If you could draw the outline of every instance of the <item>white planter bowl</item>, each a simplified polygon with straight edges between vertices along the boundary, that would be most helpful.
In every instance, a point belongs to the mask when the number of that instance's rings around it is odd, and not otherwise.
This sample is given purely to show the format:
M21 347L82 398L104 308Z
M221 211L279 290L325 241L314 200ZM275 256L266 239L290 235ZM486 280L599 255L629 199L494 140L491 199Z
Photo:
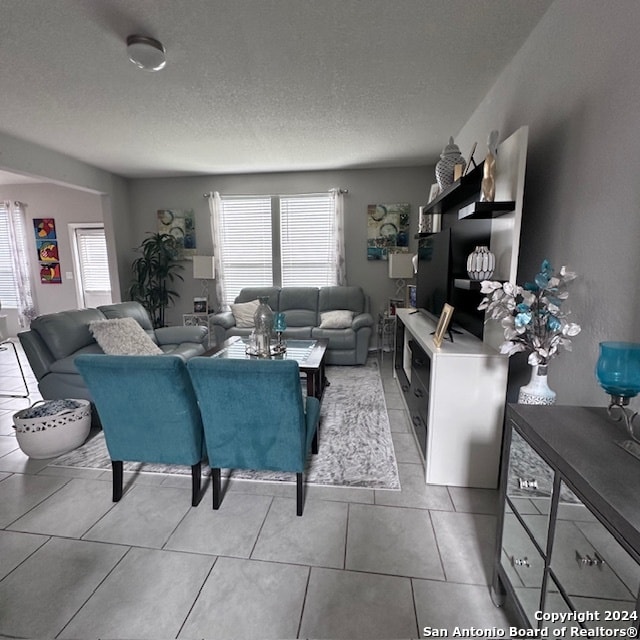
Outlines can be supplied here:
M61 401L39 401L27 409L22 410L14 414L13 418L17 441L22 451L31 458L38 459L53 458L68 452L83 444L89 433L91 425L91 415L90 402L83 399L73 399L72 402L76 403L77 408L68 408L45 415L34 417L34 413L46 412Z

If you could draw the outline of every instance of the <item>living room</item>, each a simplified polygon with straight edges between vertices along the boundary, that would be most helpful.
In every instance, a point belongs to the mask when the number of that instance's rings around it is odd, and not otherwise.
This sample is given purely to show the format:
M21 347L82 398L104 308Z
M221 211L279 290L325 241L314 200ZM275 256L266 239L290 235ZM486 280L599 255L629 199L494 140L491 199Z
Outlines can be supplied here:
M499 130L502 140L524 124L530 128L517 282L530 281L546 257L557 268L565 264L579 274L571 289L572 316L583 327L571 351L554 360L549 370L549 382L563 405L605 406L608 399L593 375L601 340L638 341L640 302L625 274L638 273L637 240L640 236L636 180L640 162L637 156L640 135L636 122L640 75L636 63L640 46L636 33L640 18L640 8L636 2L586 3L576 0L555 0L494 81L490 82L455 131L441 131L441 148L452 134L464 154L478 142L477 161L483 157L488 132ZM155 225L156 210L167 208L194 209L203 250L207 251L208 206L203 194L212 190L230 194L310 192L338 187L350 190L345 199L348 282L360 284L371 297L373 311L381 311L396 288L383 267L366 259L366 206L371 203L410 202L414 230L419 206L426 204L438 153L404 167L318 170L299 172L204 174L198 176L126 178L8 132L3 125L0 135L0 169L22 176L38 176L53 184L13 184L0 187L1 199L25 201L29 217L54 217L61 226L79 219L80 211L90 212L91 221L103 220L109 241L114 297L126 296L134 247ZM43 314L75 305L74 283L64 282L57 287L37 285L36 298ZM200 286L187 277L178 306L170 311L169 321L178 324ZM512 358L508 392L512 400L528 375L525 359ZM468 55L482 56L483 50L501 46L494 39ZM465 41L464 31L451 44L460 47ZM456 80L445 91L455 96ZM61 257L70 265L71 256Z

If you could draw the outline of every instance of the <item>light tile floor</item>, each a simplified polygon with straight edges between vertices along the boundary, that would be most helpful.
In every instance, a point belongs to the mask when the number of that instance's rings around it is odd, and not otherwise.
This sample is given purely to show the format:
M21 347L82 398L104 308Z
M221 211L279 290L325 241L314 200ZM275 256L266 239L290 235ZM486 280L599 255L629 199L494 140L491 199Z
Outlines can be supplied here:
M0 638L419 638L426 626L438 629L510 627L506 612L493 606L489 594L496 521L497 491L425 486L421 461L387 355L381 371L402 486L402 491L309 487L303 518L295 517L294 486L233 481L218 512L211 510L211 487L197 508L190 507L190 478L146 474L126 479L126 494L118 504L111 503L111 472L48 467L49 461L29 460L19 449L12 429L12 414L39 399L34 378L21 354L32 391L31 399L0 398ZM18 372L12 352L0 352L0 393L19 388Z

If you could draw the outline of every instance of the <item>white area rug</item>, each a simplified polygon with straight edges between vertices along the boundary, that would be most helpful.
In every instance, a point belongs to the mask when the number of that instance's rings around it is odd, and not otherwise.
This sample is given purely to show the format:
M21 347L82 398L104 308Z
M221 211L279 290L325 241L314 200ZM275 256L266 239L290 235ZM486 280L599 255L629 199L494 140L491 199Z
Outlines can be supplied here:
M306 483L317 485L399 490L400 484L382 385L376 361L371 359L365 366L328 366L325 373L330 384L326 389L322 403L318 455L309 455L306 473ZM97 431L83 446L58 458L51 466L101 469L110 470L111 466L102 431ZM232 478L267 481L295 482L295 474L271 472L232 470ZM124 470L168 474L190 474L189 467L124 462Z

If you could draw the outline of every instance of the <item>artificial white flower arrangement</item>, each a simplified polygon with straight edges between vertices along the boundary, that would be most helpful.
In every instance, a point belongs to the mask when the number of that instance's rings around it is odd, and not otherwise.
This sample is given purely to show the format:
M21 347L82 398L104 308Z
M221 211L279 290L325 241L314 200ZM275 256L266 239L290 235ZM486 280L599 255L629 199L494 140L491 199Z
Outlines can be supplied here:
M499 320L504 330L505 341L500 348L500 352L509 356L522 351L530 352L528 359L529 365L547 365L560 349L571 350L571 338L579 334L581 330L580 325L567 321L570 311L561 309L562 302L568 298L567 283L575 279L577 275L562 266L558 275L554 273L552 267L548 260L543 260L540 272L536 275L533 283L526 283L522 286L486 280L482 282L481 291L486 296L477 309L486 311L486 322L490 320Z

